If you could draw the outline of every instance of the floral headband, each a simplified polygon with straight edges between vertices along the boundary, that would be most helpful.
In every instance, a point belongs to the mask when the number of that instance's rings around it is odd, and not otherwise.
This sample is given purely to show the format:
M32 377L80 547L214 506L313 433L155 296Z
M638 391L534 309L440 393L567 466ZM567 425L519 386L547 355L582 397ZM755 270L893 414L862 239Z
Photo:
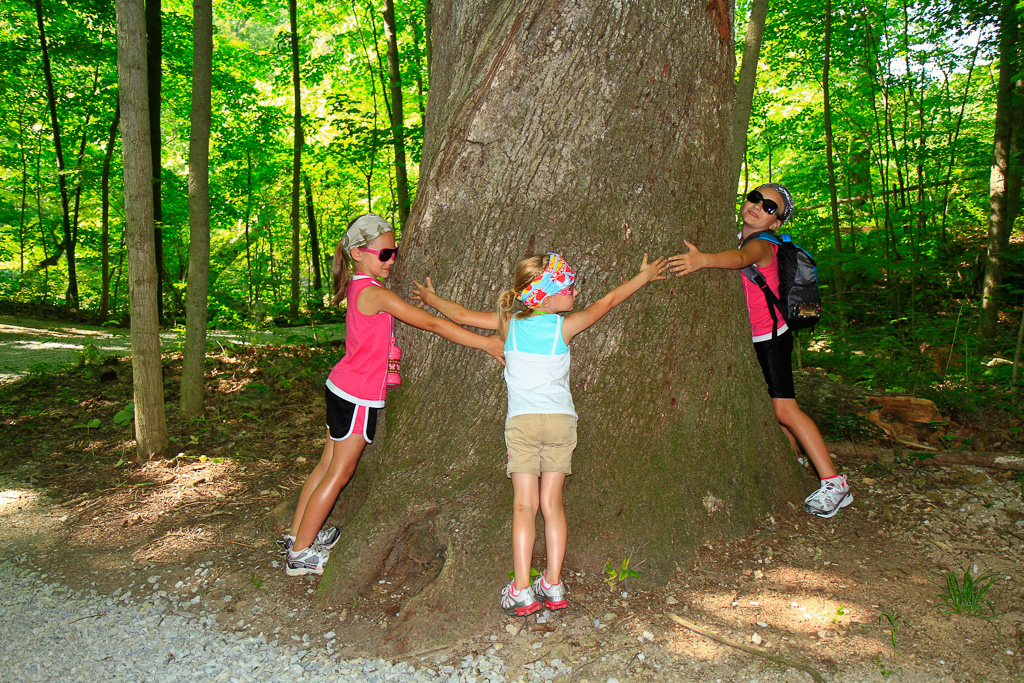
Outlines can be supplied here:
M537 308L547 296L559 293L571 287L577 278L575 272L564 259L558 253L548 253L550 258L545 270L518 295L520 300L527 308Z

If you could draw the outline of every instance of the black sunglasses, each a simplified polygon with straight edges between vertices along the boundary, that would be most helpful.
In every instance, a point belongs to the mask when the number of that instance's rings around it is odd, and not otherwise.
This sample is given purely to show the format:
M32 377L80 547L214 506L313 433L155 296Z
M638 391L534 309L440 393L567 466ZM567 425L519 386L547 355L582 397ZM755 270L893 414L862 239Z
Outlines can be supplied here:
M398 247L379 250L372 250L364 247L360 247L361 250L367 252L377 255L381 262L387 262L393 257L397 256L398 251Z
M777 203L770 199L765 198L758 190L752 190L747 194L746 199L749 202L753 204L760 204L765 212L770 215L775 215L779 212L779 207Z

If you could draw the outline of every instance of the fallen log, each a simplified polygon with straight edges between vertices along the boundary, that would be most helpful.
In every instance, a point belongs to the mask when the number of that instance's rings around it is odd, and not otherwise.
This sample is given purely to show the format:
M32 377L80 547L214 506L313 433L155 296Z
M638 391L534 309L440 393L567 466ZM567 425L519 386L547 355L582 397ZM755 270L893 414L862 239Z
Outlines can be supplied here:
M918 453L919 464L941 466L965 465L1005 471L1024 470L1024 454L1018 453L972 451L940 451L928 450L927 453ZM848 441L828 443L829 452L840 458L847 458L875 462L894 458L895 454L892 448L856 444Z

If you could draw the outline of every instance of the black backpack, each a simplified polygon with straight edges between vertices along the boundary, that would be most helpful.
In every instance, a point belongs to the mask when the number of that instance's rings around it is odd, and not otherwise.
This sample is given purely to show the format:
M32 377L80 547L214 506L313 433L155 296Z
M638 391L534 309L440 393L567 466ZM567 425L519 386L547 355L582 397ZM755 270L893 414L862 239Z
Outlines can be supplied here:
M766 297L773 322L773 340L776 335L779 324L776 309L781 312L788 327L793 330L812 328L821 318L821 301L818 284L816 262L807 250L793 243L789 234L777 235L769 231L760 231L747 237L742 244L754 239L762 239L779 246L777 251L779 283L779 297L775 296L762 273L753 264L741 269L742 275L760 288Z

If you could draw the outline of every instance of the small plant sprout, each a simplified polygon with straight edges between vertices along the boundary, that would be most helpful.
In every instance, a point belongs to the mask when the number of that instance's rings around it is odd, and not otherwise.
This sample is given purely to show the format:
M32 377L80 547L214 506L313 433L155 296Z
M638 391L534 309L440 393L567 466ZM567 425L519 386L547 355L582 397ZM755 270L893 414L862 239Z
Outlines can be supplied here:
M994 616L994 607L987 597L988 592L997 579L990 574L975 576L970 567L964 570L962 580L952 573L946 575L946 590L939 595L951 613L986 618Z
M610 587L614 587L617 582L621 582L633 577L637 577L639 573L629 568L631 560L632 559L628 556L622 559L621 565L617 568L613 567L611 559L607 560L604 570L606 576L605 581Z
M263 584L256 575L254 570L250 575L249 580L255 588L262 588Z
M888 622L893 652L893 659L903 655L897 650L898 628L903 616L896 612L883 611L878 619L879 623L884 625L883 621Z
M135 405L130 401L127 405L113 416L113 421L116 426L123 427L133 427ZM120 467L127 463L126 450L126 442L122 442L122 453L120 459L114 466Z
M1014 472L1013 479L1018 485L1020 489L1020 495L1023 501L1024 499L1024 470L1015 470Z

